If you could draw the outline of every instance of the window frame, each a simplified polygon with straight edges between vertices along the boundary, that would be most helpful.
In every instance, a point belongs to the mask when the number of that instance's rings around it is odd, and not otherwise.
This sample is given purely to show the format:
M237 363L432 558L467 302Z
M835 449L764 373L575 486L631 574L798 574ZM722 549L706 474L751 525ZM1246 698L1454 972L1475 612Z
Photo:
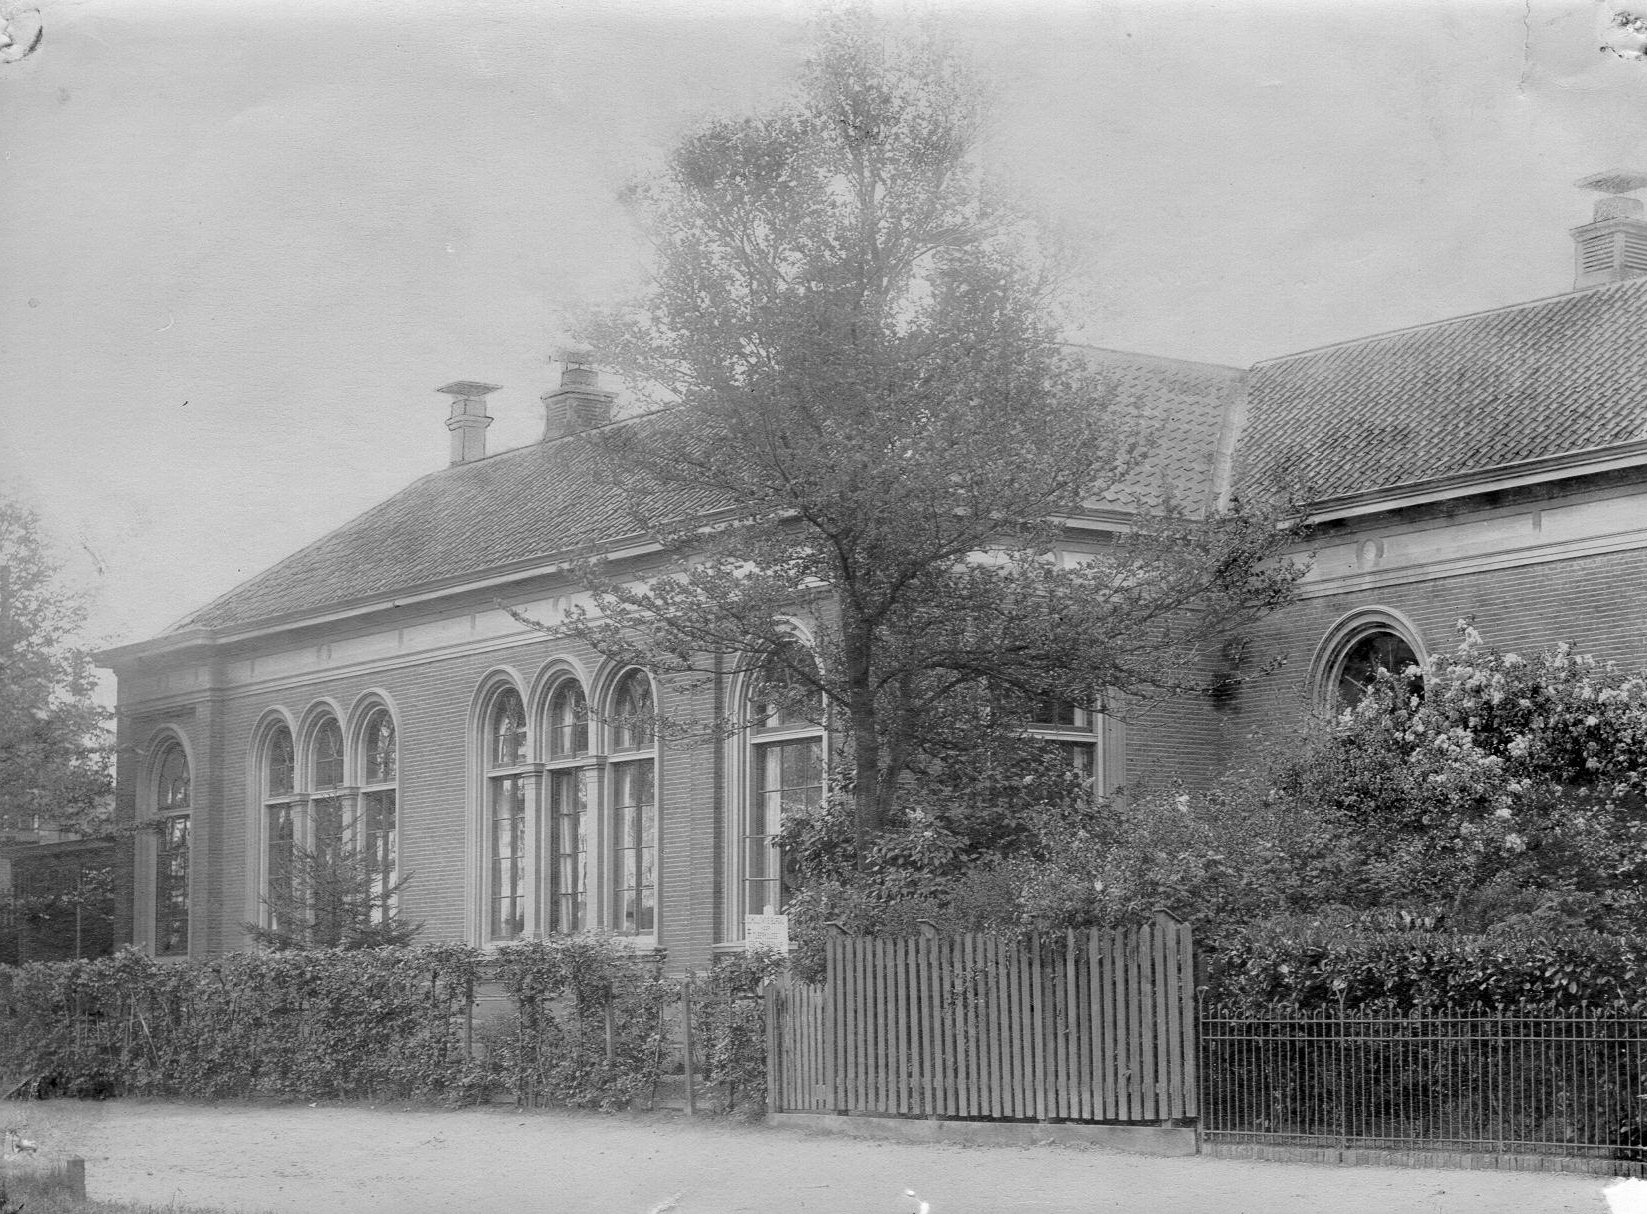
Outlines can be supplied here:
M485 948L532 938L535 908L532 890L536 831L535 765L531 759L531 731L524 694L513 681L499 681L487 691L479 718L480 776L480 887L478 937ZM515 804L512 854L505 858L498 853L499 798L507 787ZM499 744L498 718L503 705L512 699L519 711L518 744L506 758ZM504 862L512 863L515 870L508 900L514 904L514 915L499 917L499 878ZM513 933L497 929L504 923L516 924Z
M294 862L296 848L303 846L307 799L301 788L302 778L296 732L283 716L263 727L257 755L257 783L259 879L255 893L257 922L267 928L279 930L268 900L276 875L276 860L274 855L273 816L275 812L284 813L290 837L284 842L291 851L287 864ZM290 749L291 766L288 789L278 790L273 787L273 765L275 745L283 734ZM287 879L293 882L294 876L288 872Z
M1310 667L1310 697L1318 710L1333 716L1353 706L1344 702L1339 692L1345 664L1352 650L1371 637L1382 634L1394 636L1408 647L1414 656L1415 663L1422 668L1428 664L1429 653L1420 630L1414 621L1400 611L1380 605L1355 608L1340 616L1329 628L1317 646Z
M655 942L661 935L660 843L662 824L660 741L657 725L658 690L650 673L640 667L627 667L615 673L603 698L608 710L603 714L605 749L604 810L601 833L603 855L598 858L603 873L605 925L615 937L633 942ZM621 798L631 771L634 779L646 778L651 800L632 804ZM642 687L644 709L626 709L623 702L629 687ZM629 925L624 896L633 890L637 898L633 927ZM635 885L625 884L625 863L630 853L635 853ZM633 808L642 814L627 822L624 815ZM649 923L642 927L642 906L649 912ZM625 832L627 826L638 827L638 842L631 842L637 832Z
M575 673L561 673L551 684L543 701L544 777L542 828L544 860L541 901L544 933L566 935L590 932L596 925L598 895L594 878L598 868L597 830L591 829L598 820L600 763L594 746L595 730L586 687ZM562 807L568 790L574 790L576 811L568 814ZM565 832L569 827L576 845L568 864ZM576 887L568 894L568 872L576 874ZM572 705L563 720L560 706L570 701Z
M193 863L196 769L193 754L181 734L169 731L154 738L145 783L146 823L151 832L141 856L142 894L139 917L150 955L158 960L180 960L189 958L194 940L193 922L194 902L192 886L196 871ZM162 948L162 940L171 934L162 930L162 905L167 887L181 890L180 910L169 918L172 924L181 924L181 946ZM167 765L175 755L181 761L186 788L180 802L164 790ZM175 859L181 854L180 873L175 862L168 877L162 870L168 855ZM167 833L176 831L180 823L180 838L168 846Z
M1100 710L1073 701L1050 697L1040 697L1023 731L1029 739L1059 747L1069 765L1079 771L1090 796L1104 795L1104 715ZM1067 713L1069 720L1062 719Z
M803 746L814 747L817 782L793 787L817 791L806 802L819 805L827 791L829 774L828 705L820 689L801 692L805 704L777 705L761 694L765 688L781 684L797 685L798 680L784 676L787 666L774 669L783 656L779 650L765 654L745 672L739 692L740 715L739 748L744 777L728 819L732 826L729 853L731 873L731 921L727 935L737 941L744 941L748 914L787 914L786 868L782 852L775 842L784 811L782 768L786 751ZM819 658L814 649L803 636L795 636L783 648L805 653L815 669ZM778 900L755 907L750 899L756 884L768 890L775 885ZM774 789L766 786L769 757L777 760L780 783ZM755 849L766 843L762 876L753 876ZM774 817L769 794L779 793Z
M381 926L397 909L397 898L393 890L399 871L400 815L400 731L397 715L386 701L375 698L355 710L359 724L354 733L354 742L346 752L353 761L356 784L354 811L346 825L347 840L368 866L375 903L371 909L370 922ZM387 771L380 770L373 761L374 725L384 719L390 734L390 753ZM382 819L382 805L388 806L386 831L375 818Z

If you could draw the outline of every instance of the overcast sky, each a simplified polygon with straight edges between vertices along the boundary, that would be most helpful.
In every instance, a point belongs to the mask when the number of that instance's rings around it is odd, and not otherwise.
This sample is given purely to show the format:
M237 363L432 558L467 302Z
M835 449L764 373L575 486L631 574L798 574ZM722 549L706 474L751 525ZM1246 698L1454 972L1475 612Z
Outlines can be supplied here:
M446 381L493 381L491 450L533 442L568 309L623 296L640 277L642 252L615 194L699 118L781 98L805 50L807 5L780 1L406 0L37 0L44 37L32 56L0 66L0 486L43 513L74 578L94 592L96 641L137 641L447 461ZM1591 201L1571 183L1598 169L1647 166L1647 65L1598 52L1598 0L1167 3L991 0L938 6L1000 84L1002 106L989 160L1083 249L1084 339L1099 345L1232 364L1568 290L1572 276L1569 228L1588 219Z

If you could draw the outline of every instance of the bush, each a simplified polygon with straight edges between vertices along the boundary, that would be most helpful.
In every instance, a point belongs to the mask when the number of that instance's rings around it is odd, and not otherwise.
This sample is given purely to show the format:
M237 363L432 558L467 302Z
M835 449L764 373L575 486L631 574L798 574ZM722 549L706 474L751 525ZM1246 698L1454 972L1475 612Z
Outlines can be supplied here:
M1373 931L1323 923L1302 924L1281 922L1251 928L1225 941L1209 965L1209 994L1222 1003L1255 1011L1280 1005L1300 1010L1378 1005L1400 1012L1447 1009L1498 1011L1532 1006L1548 1013L1585 1009L1647 1013L1647 938L1610 936L1581 931L1554 936L1524 930L1478 934L1417 930Z
M766 1106L766 1052L764 1002L760 996L765 983L788 971L788 956L767 948L721 957L706 975L690 977L693 1036L697 1074L708 1093L711 1110L722 1113L761 1112Z
M576 938L515 944L489 954L460 945L238 953L200 962L161 965L129 948L108 959L0 968L0 1076L33 1077L36 1094L437 1100L463 1104L511 1091L522 1105L546 1103L611 1110L649 1099L669 1058L681 986L610 939ZM728 1111L763 1101L765 1071L764 1026L757 992L761 982L784 966L781 958L759 953L728 959L699 980L694 1028L702 1075L715 1094L710 1105ZM510 1013L474 1026L476 986L494 983L509 1000Z
M464 1017L480 957L457 945L418 948L294 953L239 953L201 962L161 965L129 948L110 958L0 969L0 1072L33 1076L47 1089L71 1095L283 1096L472 1099L486 1084L464 1049Z
M495 977L514 1005L514 1018L494 1021L483 1036L492 1074L525 1105L548 1103L609 1110L624 1107L649 1094L657 1081L663 1059L667 1009L678 998L679 987L610 942L592 937L522 942L498 950Z

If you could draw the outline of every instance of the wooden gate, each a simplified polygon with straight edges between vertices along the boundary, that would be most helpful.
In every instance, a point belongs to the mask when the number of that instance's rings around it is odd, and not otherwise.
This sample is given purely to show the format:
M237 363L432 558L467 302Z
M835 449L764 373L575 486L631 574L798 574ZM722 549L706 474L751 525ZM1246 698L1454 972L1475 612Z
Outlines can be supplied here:
M774 1111L1154 1123L1197 1116L1193 948L1189 926L1160 911L1152 923L1136 928L1100 929L1018 940L985 935L907 939L838 938L829 942L826 977L822 985L776 984L768 990L768 1106Z

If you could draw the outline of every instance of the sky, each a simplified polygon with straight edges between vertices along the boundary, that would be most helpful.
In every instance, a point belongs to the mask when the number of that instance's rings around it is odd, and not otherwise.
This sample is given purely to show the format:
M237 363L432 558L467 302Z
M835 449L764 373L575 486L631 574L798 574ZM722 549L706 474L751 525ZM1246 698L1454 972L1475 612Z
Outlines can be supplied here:
M550 361L578 307L621 300L644 282L645 250L618 195L700 120L781 102L806 52L810 6L785 0L235 0L0 0L0 16L44 33L34 53L0 65L0 490L39 511L72 583L92 597L88 639L100 645L140 640L448 461L444 383L471 378L504 386L489 398L491 451L534 442L558 370ZM999 98L987 165L1071 242L1074 337L1102 346L1237 365L1358 336L1565 292L1572 284L1570 228L1588 220L1592 200L1572 183L1600 169L1647 168L1647 64L1599 51L1598 27L1621 0L1092 1L956 0L934 9L992 79Z

